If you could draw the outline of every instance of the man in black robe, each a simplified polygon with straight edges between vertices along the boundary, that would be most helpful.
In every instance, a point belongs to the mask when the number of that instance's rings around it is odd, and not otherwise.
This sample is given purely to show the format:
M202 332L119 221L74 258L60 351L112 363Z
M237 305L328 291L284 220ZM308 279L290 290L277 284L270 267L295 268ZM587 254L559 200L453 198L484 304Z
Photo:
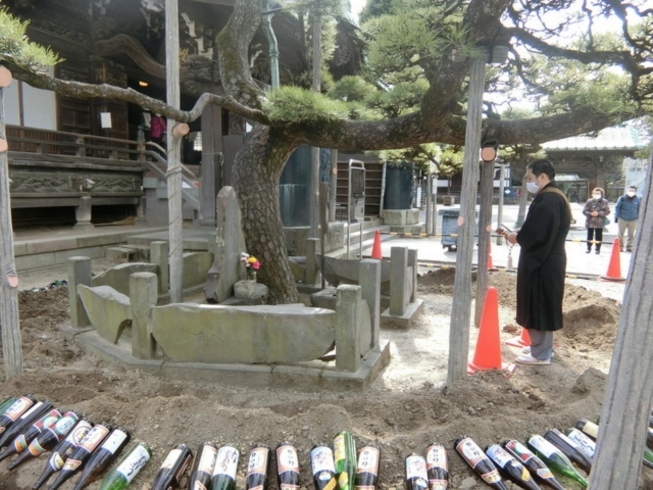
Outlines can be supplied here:
M519 232L509 234L506 238L512 244L519 243L521 249L519 259L517 279L517 323L528 330L531 340L530 353L526 347L524 354L516 359L517 363L536 365L550 365L553 354L553 332L563 328L562 304L563 300L566 263L565 241L571 224L571 210L567 198L554 181L555 171L550 161L542 159L531 162L527 167L526 175L528 192L537 195L530 206L526 220Z

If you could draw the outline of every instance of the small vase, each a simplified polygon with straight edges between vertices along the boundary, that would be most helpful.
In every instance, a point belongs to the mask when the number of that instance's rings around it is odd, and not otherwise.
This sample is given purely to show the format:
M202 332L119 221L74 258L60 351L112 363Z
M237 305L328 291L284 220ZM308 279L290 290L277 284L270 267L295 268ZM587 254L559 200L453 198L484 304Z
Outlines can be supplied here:
M256 282L257 282L257 272L254 270L250 270L252 269L248 270L248 279L253 281Z

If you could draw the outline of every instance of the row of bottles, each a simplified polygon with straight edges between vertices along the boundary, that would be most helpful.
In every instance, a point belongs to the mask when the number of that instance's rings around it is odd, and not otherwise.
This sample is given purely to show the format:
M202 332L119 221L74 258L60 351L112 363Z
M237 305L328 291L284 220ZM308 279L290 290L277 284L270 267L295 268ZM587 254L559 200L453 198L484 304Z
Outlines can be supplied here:
M94 425L77 412L69 411L63 413L57 409L49 401L38 401L31 395L24 395L17 398L9 398L0 403L0 461L15 456L6 469L11 471L26 461L36 458L51 450L51 454L42 472L31 488L37 490L54 477L47 490L56 490L75 475L81 475L74 486L74 490L82 490L98 479L116 458L129 441L130 433L122 427L113 428L105 423ZM107 476L102 485L103 490L116 490L125 487L112 485L107 480L116 471L122 469L127 478L132 478L139 469L150 459L151 452L145 443L137 443L132 448L117 468ZM140 456L138 465L128 458L140 449L148 454L145 460Z

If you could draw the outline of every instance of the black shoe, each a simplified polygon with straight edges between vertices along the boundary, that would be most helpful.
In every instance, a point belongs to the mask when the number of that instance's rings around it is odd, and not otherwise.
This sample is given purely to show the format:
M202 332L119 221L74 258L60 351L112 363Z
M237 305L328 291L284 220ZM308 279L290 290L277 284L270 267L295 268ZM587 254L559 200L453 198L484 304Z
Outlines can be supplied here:
M586 252L588 255L591 251L592 250L587 250Z
M630 253L632 253L632 249L627 249L626 251Z
M597 255L600 254L600 250L596 250L595 252Z

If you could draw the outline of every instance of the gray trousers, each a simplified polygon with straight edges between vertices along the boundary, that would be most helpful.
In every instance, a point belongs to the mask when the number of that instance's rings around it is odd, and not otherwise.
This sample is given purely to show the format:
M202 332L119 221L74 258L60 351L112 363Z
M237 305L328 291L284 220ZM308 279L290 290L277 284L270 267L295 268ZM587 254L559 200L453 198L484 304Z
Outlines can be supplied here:
M618 236L620 244L620 247L622 251L625 249L631 251L634 245L635 233L638 221L637 219L632 221L626 221L622 219L619 219L617 225L618 223ZM628 239L627 244L623 242L626 230L628 231Z
M553 331L543 331L528 329L528 333L531 340L531 356L537 359L542 360L551 359L553 352Z

